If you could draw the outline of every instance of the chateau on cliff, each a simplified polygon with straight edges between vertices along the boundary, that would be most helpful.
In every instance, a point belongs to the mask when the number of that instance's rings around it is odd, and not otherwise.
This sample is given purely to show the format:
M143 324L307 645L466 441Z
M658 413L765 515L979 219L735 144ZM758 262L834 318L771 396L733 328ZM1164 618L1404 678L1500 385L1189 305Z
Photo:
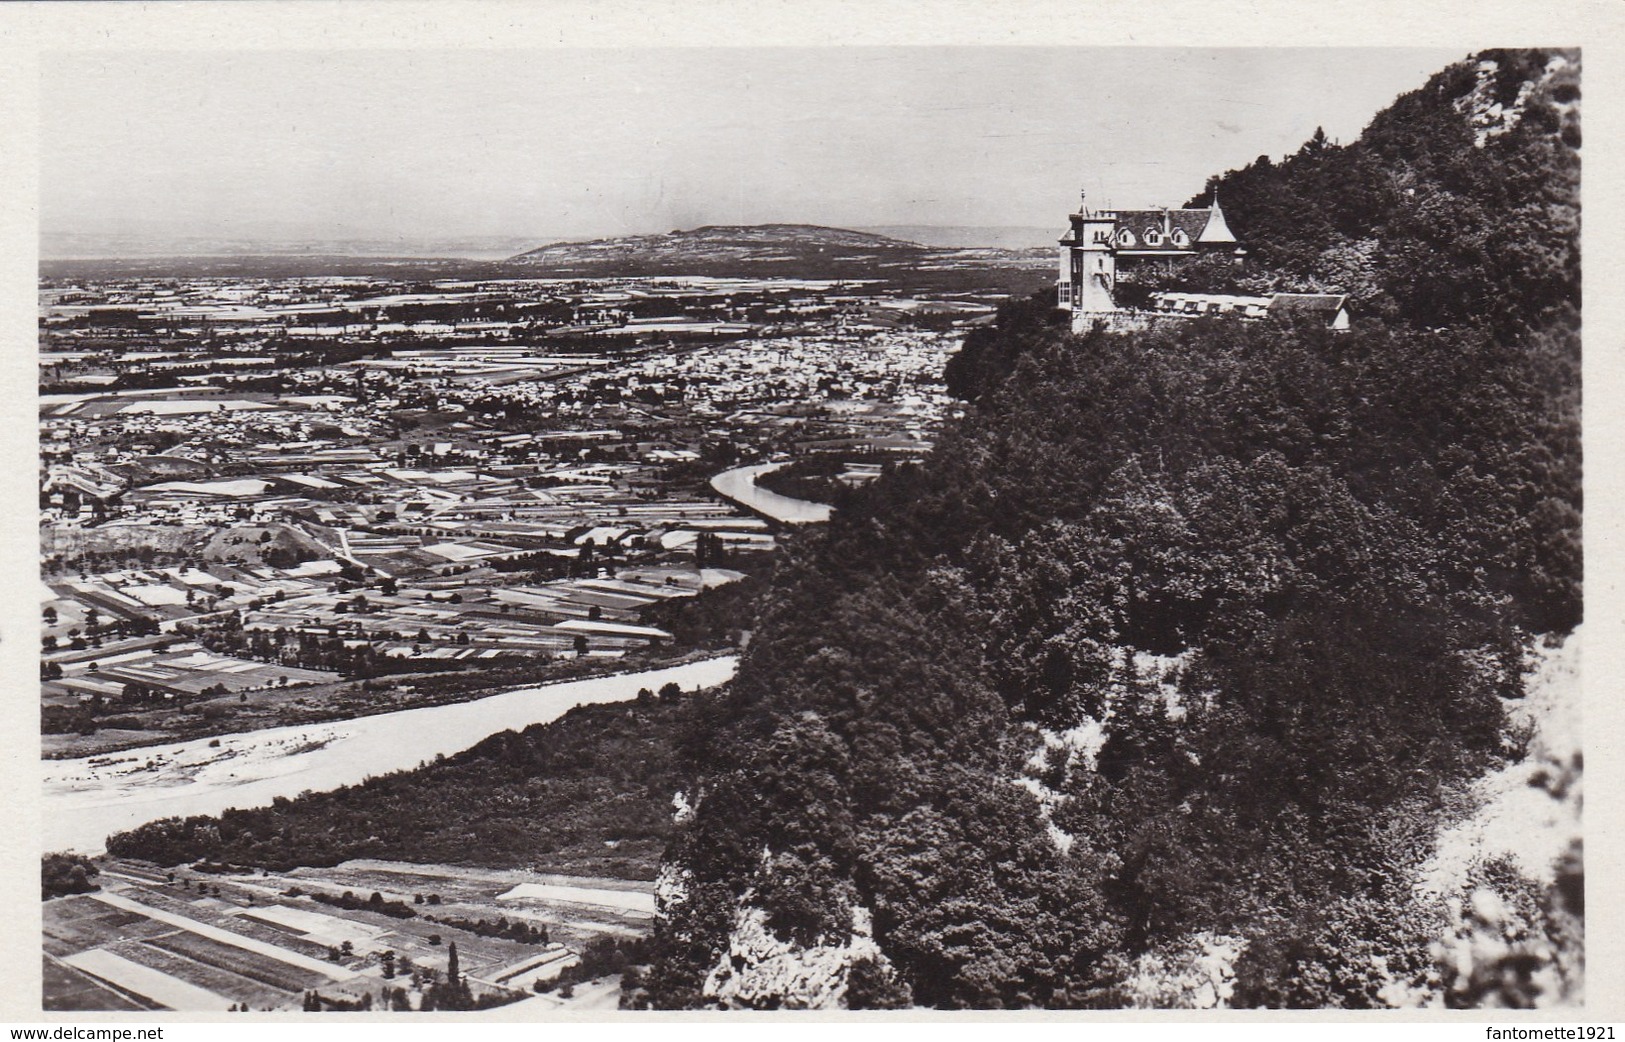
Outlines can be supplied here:
M1239 263L1248 253L1229 228L1215 193L1209 207L1192 209L1090 210L1085 197L1070 218L1070 229L1059 241L1058 306L1070 312L1073 332L1085 332L1100 320L1112 328L1140 327L1158 318L1190 318L1223 313L1235 313L1254 318L1287 310L1322 315L1333 329L1347 328L1349 321L1343 294L1276 294L1266 297L1184 293L1164 293L1153 296L1151 309L1129 309L1119 304L1117 290L1118 272L1147 264L1162 264L1171 268L1180 259L1210 254L1228 255Z

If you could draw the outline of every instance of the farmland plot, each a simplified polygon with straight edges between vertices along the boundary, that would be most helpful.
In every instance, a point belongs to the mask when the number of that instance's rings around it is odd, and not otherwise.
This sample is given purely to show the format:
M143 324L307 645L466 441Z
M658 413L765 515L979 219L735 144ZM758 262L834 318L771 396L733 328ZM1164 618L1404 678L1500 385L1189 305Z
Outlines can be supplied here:
M497 896L495 900L533 900L546 903L582 904L614 908L628 914L653 916L655 909L653 893L619 889L614 890L547 883L522 883Z
M293 1000L291 994L229 971L204 964L163 949L161 937L148 941L121 945L111 951L117 955L236 1002L246 1002L257 1008L287 1005Z
M231 927L231 932L252 940L261 941L286 950L293 954L319 960L327 959L329 944L293 934L269 924L239 914Z
M145 907L127 899L107 894L97 894L97 900L146 915L151 918L200 936L280 961L291 966L300 967L334 980L345 980L355 975L351 972L327 965L315 959L286 950L274 945L202 923L188 916L163 911L157 908Z
M264 954L250 951L191 933L180 932L149 940L146 944L269 986L284 992L301 991L327 985L329 976L293 966Z
M43 1009L53 1011L112 1011L117 1012L144 1011L152 1007L141 1005L84 973L64 965L47 955L43 959L42 977L43 991Z
M125 938L144 936L154 931L157 927L143 916L125 910L111 908L88 897L72 897L51 902L43 919L44 936L47 951L55 955L65 955L76 951L103 946Z
M69 965L167 1008L179 1011L223 1011L236 1001L102 949L95 949L67 957L63 961Z

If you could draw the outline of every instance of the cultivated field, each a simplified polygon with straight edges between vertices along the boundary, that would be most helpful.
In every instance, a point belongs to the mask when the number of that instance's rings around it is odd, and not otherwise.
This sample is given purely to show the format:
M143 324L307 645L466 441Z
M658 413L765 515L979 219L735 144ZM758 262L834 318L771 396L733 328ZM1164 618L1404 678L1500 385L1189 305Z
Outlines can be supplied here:
M111 860L103 863L97 892L53 900L44 904L45 1008L52 1010L169 1010L211 1012L243 1006L256 1010L302 1009L307 992L316 991L329 1003L388 1008L386 989L402 988L415 1009L427 989L447 975L450 947L456 944L461 972L476 997L494 1003L531 999L537 982L554 980L596 936L635 936L646 931L653 904L648 883L374 861L352 861L327 869L299 869L286 874L202 872ZM612 988L587 985L573 998L526 1003L525 1010L542 1014L578 1003L612 1009Z

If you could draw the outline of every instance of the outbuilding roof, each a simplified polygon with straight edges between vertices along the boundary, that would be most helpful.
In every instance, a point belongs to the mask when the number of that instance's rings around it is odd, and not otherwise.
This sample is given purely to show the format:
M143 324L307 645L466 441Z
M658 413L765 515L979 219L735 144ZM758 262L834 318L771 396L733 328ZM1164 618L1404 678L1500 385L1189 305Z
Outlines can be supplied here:
M1332 315L1342 309L1346 302L1346 294L1275 293L1270 299L1269 306L1271 310L1300 312Z

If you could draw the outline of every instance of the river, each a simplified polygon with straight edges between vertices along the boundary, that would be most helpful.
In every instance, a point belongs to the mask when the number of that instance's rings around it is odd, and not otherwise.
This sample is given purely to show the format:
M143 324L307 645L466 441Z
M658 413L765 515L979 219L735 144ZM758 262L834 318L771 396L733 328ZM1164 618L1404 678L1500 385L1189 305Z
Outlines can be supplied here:
M419 708L325 723L288 726L152 746L72 760L43 761L43 850L100 853L109 834L164 817L222 813L225 809L264 806L276 798L333 789L465 750L494 733L552 721L578 705L632 700L640 688L655 690L672 681L688 691L721 683L732 677L738 659L725 656L661 669L585 679L511 691L468 702Z
M719 495L752 511L784 524L802 524L828 522L833 509L830 505L787 497L759 487L755 484L758 476L787 465L781 462L745 466L722 472L711 479L710 484Z

